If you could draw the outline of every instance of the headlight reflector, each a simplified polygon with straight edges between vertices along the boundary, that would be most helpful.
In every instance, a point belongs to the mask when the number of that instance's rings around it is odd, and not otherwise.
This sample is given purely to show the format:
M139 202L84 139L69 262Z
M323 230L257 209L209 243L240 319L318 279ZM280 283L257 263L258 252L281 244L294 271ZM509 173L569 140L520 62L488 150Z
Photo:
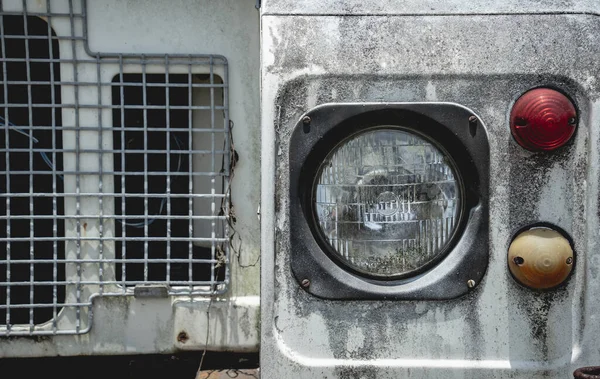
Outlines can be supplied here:
M380 277L394 277L405 276L423 269L443 255L457 228L461 206L461 186L451 158L426 137L415 132L397 128L383 126L355 134L337 145L329 154L318 171L315 181L315 201L314 208L319 228L334 254L345 265L363 274Z

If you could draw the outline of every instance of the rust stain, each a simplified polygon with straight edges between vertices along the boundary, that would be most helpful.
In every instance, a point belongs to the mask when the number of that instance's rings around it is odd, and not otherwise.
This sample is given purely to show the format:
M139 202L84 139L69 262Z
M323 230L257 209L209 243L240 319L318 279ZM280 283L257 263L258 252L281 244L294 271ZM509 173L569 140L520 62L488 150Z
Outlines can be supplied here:
M189 339L189 337L185 331L181 331L178 335L177 337L177 341L181 343L186 343Z

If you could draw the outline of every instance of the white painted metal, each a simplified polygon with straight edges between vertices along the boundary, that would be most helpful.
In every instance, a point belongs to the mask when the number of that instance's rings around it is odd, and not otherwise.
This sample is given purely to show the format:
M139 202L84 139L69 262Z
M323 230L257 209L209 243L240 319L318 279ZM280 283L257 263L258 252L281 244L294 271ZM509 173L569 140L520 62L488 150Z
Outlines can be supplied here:
M182 349L193 350L206 348L214 350L256 351L258 347L259 283L259 236L256 212L259 202L259 86L257 74L259 70L258 47L258 13L252 1L196 1L192 0L164 1L109 1L51 0L52 11L81 13L86 3L88 49L81 43L72 51L69 41L60 41L61 59L70 59L75 53L78 59L95 58L88 53L111 54L212 54L226 57L229 68L229 117L233 122L232 136L239 158L231 185L231 202L236 221L230 228L231 246L229 259L230 275L227 292L217 296L171 296L167 298L153 298L100 296L125 291L116 285L84 285L79 293L75 285L67 287L67 301L89 301L91 308L76 308L62 312L55 325L51 322L35 328L54 334L61 330L75 330L81 336L55 335L42 339L20 338L0 339L0 357L15 357L93 354L121 354L171 352ZM99 116L97 108L81 108L78 121L74 112L62 111L62 127L79 125L79 131L66 131L63 135L64 148L76 147L78 132L80 145L97 149L100 137L104 147L112 144L112 132L85 131L84 127L97 128ZM75 72L70 64L61 64L61 81L110 81L119 71L119 64L102 64L99 74L93 65L83 65ZM112 101L110 89L101 90L88 86L79 87L77 97L73 86L62 84L62 102L110 105ZM114 258L114 244L106 242L101 244L87 243L82 248L67 242L66 258L102 260ZM47 1L10 1L3 1L4 12L22 12L24 4L30 14L47 12ZM114 264L103 264L102 278L97 277L97 262L79 266L88 281L115 280ZM87 236L114 236L115 222L106 222L100 229L97 217L79 221L86 224ZM97 199L82 200L80 206L82 214L114 214L113 201L104 201L101 210ZM68 18L50 17L50 24L57 35L71 36L71 25ZM80 182L81 191L93 192L98 190L98 175L91 175ZM98 171L100 161L97 154L82 162L85 170ZM102 126L110 129L112 116L110 109L102 108ZM113 192L113 177L104 174L102 181L104 191ZM68 220L65 227L67 237L77 233L77 225ZM77 276L78 264L67 264L67 278ZM113 167L112 154L103 154L102 167ZM65 190L75 192L76 184L66 175ZM147 72L164 72L164 66L147 64ZM76 206L65 201L65 214L77 213ZM64 169L69 170L76 160L65 155ZM82 35L84 26L80 21L74 24L76 35ZM228 74L216 65L214 75L223 78ZM184 330L190 338L183 343L177 337ZM15 325L12 330L26 332L29 327ZM194 170L203 170L203 162L194 162ZM193 68L193 73L209 73L199 66ZM141 68L130 65L126 69L138 73ZM194 141L194 149L207 141ZM209 313L210 324L205 323ZM133 294L132 288L125 293Z
M576 367L600 364L598 345L599 285L598 225L599 125L598 50L600 29L596 2L588 1L559 2L543 1L507 2L423 1L312 1L268 0L263 2L261 47L262 105L262 196L261 375L265 378L557 378L569 378ZM311 296L300 288L289 267L289 219L288 144L290 133L304 112L324 103L409 102L434 101L459 103L480 115L490 139L490 263L483 282L470 295L450 301L326 301ZM515 229L536 221L551 222L565 229L574 238L577 264L567 286L555 292L538 293L519 287L506 269L506 252ZM511 105L527 88L555 83L573 96L582 114L573 145L560 153L543 155L523 151L511 138L508 120Z

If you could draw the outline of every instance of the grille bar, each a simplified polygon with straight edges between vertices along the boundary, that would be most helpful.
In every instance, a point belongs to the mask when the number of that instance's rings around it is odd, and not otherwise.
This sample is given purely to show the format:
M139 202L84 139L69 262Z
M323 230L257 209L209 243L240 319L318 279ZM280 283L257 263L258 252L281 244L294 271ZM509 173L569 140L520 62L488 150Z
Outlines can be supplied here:
M22 0L21 11L6 11L0 0L0 125L4 128L0 143L5 162L0 163L0 233L0 336L81 334L90 331L93 299L99 296L131 296L136 285L165 285L170 295L185 296L215 295L226 291L229 280L229 237L230 123L228 111L228 67L225 58L215 55L184 55L90 54L87 48L86 5L85 0L55 0L46 2L44 11L37 5Z

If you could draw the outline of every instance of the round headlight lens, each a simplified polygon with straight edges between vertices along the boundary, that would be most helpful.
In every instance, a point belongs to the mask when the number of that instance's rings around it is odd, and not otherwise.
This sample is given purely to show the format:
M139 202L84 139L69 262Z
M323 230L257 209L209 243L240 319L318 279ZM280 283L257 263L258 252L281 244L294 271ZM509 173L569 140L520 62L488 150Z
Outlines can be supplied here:
M403 276L423 268L443 254L455 231L460 213L460 186L450 157L421 135L393 127L383 127L356 134L340 143L329 154L318 171L315 183L315 211L319 226L326 240L343 263L362 273L382 277Z

